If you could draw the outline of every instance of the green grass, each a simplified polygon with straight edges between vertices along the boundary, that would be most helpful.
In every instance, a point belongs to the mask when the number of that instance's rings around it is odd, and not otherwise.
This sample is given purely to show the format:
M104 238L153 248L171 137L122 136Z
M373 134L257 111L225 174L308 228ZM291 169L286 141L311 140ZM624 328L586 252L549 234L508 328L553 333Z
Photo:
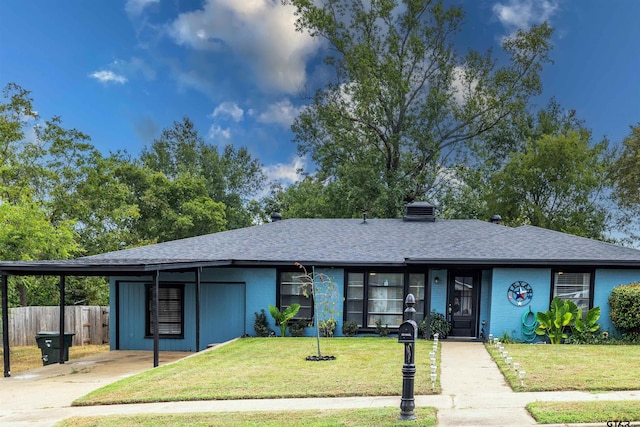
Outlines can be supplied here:
M307 410L272 412L201 413L157 415L159 414L123 416L85 417L76 417L67 419L57 424L56 427L72 427L91 426L100 427L145 426L154 427L159 425L182 426L206 426L227 427L245 426L262 427L270 426L277 427L281 426L285 427L356 426L372 426L389 427L393 426L424 427L436 425L436 411L432 408L416 408L415 413L418 420L408 421L398 421L399 409L395 408L367 408L365 409L335 410Z
M337 356L335 361L310 362L305 360L306 356L316 354L316 340L311 338L245 338L183 360L177 363L163 366L124 379L93 392L75 401L73 405L85 405L174 401L234 399L402 395L402 369L405 346L393 338L361 338L331 338L322 340L323 354ZM421 340L416 343L416 362L415 395L432 394L429 367L429 353L433 342Z
M25 371L43 366L41 349L35 345L31 346L10 346L10 366L12 374ZM104 345L94 345L72 346L69 349L69 361L74 360L95 354L109 351L109 344ZM0 347L0 361L3 357L3 349Z
M603 423L604 426L609 421L627 421L634 425L633 421L640 421L640 400L634 401L608 401L586 402L535 402L527 405L527 409L532 415L538 423L544 424L561 423ZM620 425L628 425L624 423Z
M486 347L496 362L514 391L566 391L570 390L589 391L636 390L640 388L640 346L606 345L552 345L506 344L505 348L514 361L520 362L522 370L526 371L524 386L522 386L513 369L509 369L496 348L488 343Z

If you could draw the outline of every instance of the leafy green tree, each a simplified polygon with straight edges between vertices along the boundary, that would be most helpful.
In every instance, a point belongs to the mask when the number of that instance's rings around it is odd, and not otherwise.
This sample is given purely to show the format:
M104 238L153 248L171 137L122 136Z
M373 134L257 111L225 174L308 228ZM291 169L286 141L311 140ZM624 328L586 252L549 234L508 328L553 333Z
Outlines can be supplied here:
M343 182L329 182L323 183L314 177L308 176L302 180L287 187L278 184L272 185L270 194L262 200L264 214L261 220L268 220L271 213L278 212L285 218L348 218L360 213L356 197L350 189L344 188Z
M373 216L394 217L400 213L405 203L425 197L433 186L439 165L445 164L472 143L479 144L483 136L505 126L523 111L528 99L541 91L540 72L544 63L548 61L549 41L552 31L546 23L504 40L503 48L509 58L506 65L499 67L490 52L483 54L472 51L461 57L454 49L452 38L462 25L463 12L458 7L446 7L442 1L414 0L381 0L369 2L354 0L326 0L319 2L304 0L287 0L296 9L297 29L324 39L331 50L325 61L334 71L334 79L316 92L312 102L298 117L292 126L299 151L310 154L317 165L319 181L338 180L357 197L358 211L365 209Z
M185 117L181 122L174 122L173 126L163 130L160 137L143 150L140 158L144 166L154 171L161 172L171 181L187 174L202 180L208 197L225 205L226 228L230 229L248 226L252 221L252 213L248 202L264 185L265 179L260 161L251 157L246 148L235 149L232 145L226 145L220 153L217 146L206 144L191 120Z
M612 166L611 175L614 181L614 190L613 195L618 207L616 219L616 228L622 233L626 235L622 240L627 243L636 243L640 241L640 122L635 127L631 127L629 135L623 140L621 150L618 156Z
M631 127L630 134L626 137L622 143L622 152L615 162L613 169L616 181L617 198L623 206L640 205L640 121L635 127Z
M511 225L528 224L581 236L602 239L607 228L608 216L603 206L603 192L607 185L606 176L610 162L606 140L591 146L587 137L571 130L567 135L544 135L540 138L529 142L524 152L512 154L503 169L493 175L490 182L491 190L486 201L490 212L499 212L506 224Z

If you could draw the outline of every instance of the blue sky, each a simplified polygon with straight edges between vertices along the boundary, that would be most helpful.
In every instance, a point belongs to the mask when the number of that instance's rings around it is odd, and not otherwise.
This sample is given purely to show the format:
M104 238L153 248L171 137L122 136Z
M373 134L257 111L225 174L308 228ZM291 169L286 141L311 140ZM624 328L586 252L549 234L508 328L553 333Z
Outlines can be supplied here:
M327 74L319 59L320 43L294 31L292 11L277 0L120 0L1 0L0 5L0 86L12 81L31 91L40 117L62 116L64 126L77 128L91 136L93 144L103 152L123 150L136 154L176 120L189 116L209 143L245 146L263 162L269 175L285 182L294 180L296 167L311 167L307 159L298 159L289 126L305 101L301 95L305 88L314 88L324 83ZM458 49L499 50L500 39L519 29L547 20L554 28L552 60L543 73L544 94L532 101L540 109L552 95L564 108L575 109L597 139L606 136L614 143L619 143L640 120L640 0L477 0L463 2L466 15L464 30L456 39Z

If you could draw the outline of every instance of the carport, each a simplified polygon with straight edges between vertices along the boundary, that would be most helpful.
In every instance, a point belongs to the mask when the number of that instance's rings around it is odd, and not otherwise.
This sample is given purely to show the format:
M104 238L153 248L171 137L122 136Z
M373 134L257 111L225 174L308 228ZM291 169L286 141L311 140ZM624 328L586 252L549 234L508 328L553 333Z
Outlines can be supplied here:
M142 277L151 281L153 290L151 307L154 325L153 332L153 366L157 367L159 363L159 340L158 315L160 276L162 272L193 272L196 289L195 320L196 328L195 332L196 348L200 348L200 309L201 273L203 268L231 264L227 262L210 262L163 260L146 260L138 262L109 260L107 263L88 258L81 258L72 260L34 261L0 261L0 273L2 293L2 316L4 360L4 377L10 377L10 353L8 323L8 276L59 276L60 311L59 334L62 338L65 333L64 327L65 313L65 288L66 278L70 276L133 276ZM61 351L59 363L64 365L64 352ZM118 312L114 313L116 324L119 320ZM120 348L116 340L116 349Z

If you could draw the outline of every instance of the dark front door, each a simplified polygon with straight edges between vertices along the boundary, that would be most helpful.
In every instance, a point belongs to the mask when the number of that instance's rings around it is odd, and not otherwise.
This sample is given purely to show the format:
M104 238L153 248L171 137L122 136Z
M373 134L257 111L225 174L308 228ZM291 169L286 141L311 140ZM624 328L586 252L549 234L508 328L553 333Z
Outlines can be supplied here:
M452 270L449 279L448 297L449 303L448 308L449 318L452 328L450 334L451 336L466 337L477 337L478 311L478 306L480 286L480 276L478 271L470 270Z

